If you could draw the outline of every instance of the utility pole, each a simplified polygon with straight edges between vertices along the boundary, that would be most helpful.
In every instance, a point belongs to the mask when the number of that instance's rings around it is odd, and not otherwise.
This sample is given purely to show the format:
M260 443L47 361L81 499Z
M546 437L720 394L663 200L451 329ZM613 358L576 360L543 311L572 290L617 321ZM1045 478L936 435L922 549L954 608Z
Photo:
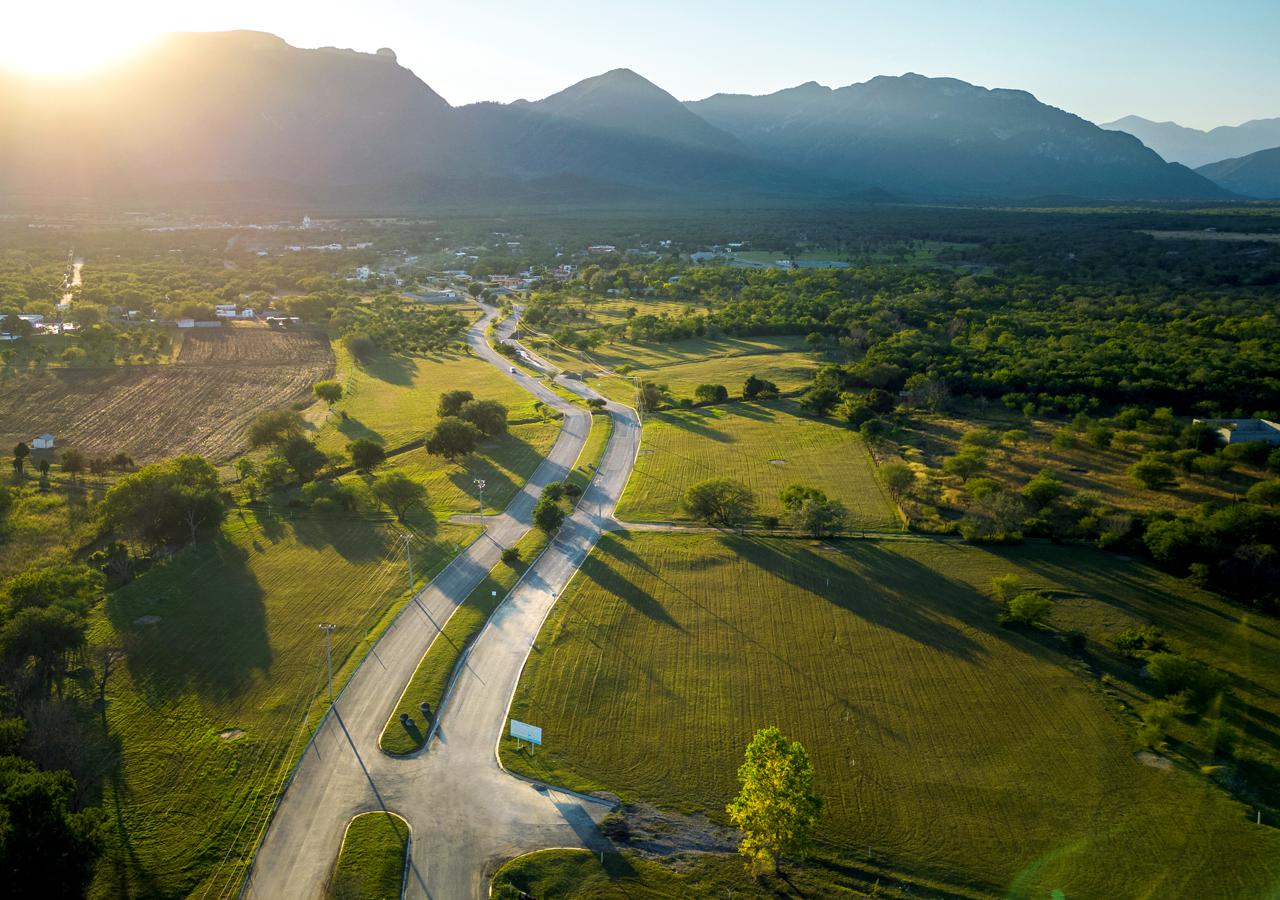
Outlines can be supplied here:
M473 483L477 486L479 494L479 507L480 523L482 527L482 531L487 531L487 528L484 517L484 513L483 492L487 482L483 479L474 479Z
M324 623L319 625L320 629L325 632L326 659L328 675L329 694L331 705L334 700L330 640L331 633L336 629L336 624Z

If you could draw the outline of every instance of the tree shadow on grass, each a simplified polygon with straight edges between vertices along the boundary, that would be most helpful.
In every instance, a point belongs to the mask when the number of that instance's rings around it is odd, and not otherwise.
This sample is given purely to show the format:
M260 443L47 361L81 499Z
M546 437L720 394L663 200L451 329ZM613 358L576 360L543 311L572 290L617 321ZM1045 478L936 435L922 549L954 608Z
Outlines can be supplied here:
M766 407L746 401L740 401L728 404L724 408L733 415L757 421L773 421L777 417L774 411Z
M267 633L263 590L247 564L248 553L219 533L147 572L127 586L109 595L105 607L108 619L118 632L127 636L130 648L126 661L133 682L144 696L153 701L175 697L190 690L219 703L240 694L253 672L269 670L274 656ZM155 616L159 619L137 621L143 616Z
M633 609L642 615L660 624L672 627L681 632L685 630L654 596L627 578L617 569L609 565L600 554L591 554L584 563L581 569L582 574L604 591L623 600Z
M346 437L350 442L361 438L371 440L380 444L385 444L385 440L380 433L364 424L359 420L349 415L345 418L340 416L336 419L337 423L337 430Z
M702 437L721 443L735 443L735 438L723 431L709 426L702 420L713 420L717 417L705 411L685 411L679 414L665 412L652 414L652 418L669 425Z
M874 624L896 632L916 642L970 662L984 656L987 650L946 619L952 617L979 628L987 629L995 619L988 602L969 586L952 581L933 569L869 542L854 544L843 549L864 571L855 573L797 541L773 542L742 535L727 535L721 540L736 554L768 572Z
M313 549L330 548L350 564L361 564L385 559L392 548L393 535L383 522L374 521L337 514L329 515L323 513L313 514L308 513L295 519L292 524L293 535L300 545ZM428 509L421 513L429 518L429 522L419 523L415 517L414 526L434 529L435 518Z
M412 359L403 356L380 353L369 359L356 361L361 370L372 377L385 383L401 386L411 386L414 382L414 377L416 373L416 365Z

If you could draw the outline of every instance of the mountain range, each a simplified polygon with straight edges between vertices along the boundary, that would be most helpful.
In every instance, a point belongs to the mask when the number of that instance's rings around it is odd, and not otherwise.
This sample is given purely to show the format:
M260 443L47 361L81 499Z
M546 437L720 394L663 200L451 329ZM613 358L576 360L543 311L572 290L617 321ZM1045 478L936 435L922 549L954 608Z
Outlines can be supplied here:
M322 203L390 209L454 202L695 202L759 200L801 202L886 198L942 200L1031 199L1051 196L1087 199L1207 199L1231 197L1228 191L1183 165L1167 162L1132 135L1104 129L1016 90L990 90L960 81L907 74L834 89L811 83L764 96L721 94L686 104L627 68L609 71L540 100L452 106L384 49L372 54L330 48L298 49L271 35L252 32L173 34L124 65L80 80L41 81L0 74L0 196L16 203L89 199L115 203L200 197Z
M1254 120L1235 126L1220 126L1207 131L1186 127L1173 122L1156 122L1132 115L1101 125L1104 129L1120 131L1133 135L1167 161L1180 163L1195 168L1219 161L1246 156L1257 151L1280 146L1280 117Z
M1280 199L1280 146L1253 153L1243 157L1223 160L1198 168L1198 172L1226 189L1242 195L1264 199Z

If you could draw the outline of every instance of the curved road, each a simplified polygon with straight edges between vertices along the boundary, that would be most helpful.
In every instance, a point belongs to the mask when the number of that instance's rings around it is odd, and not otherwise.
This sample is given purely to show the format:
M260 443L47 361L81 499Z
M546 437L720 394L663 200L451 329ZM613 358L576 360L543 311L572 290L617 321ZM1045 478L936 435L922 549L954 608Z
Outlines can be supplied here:
M496 746L506 727L508 708L527 656L543 620L602 532L618 526L612 514L631 471L639 445L640 425L632 409L609 402L614 428L599 469L573 515L493 615L469 650L444 703L434 740L411 758L391 758L378 749L380 733L437 629L530 526L532 508L545 484L562 480L574 464L590 430L589 414L523 374L511 375L509 362L489 348L483 333L494 313L490 311L467 332L474 352L566 416L553 450L502 514L489 518L489 529L435 578L391 625L352 676L316 732L284 792L250 868L242 894L253 898L320 897L334 864L349 820L359 812L386 809L405 817L413 830L406 896L449 900L486 897L492 870L505 859L543 846L599 846L595 823L609 810L605 804L555 789L538 788L507 773L497 762ZM565 383L579 394L592 395L583 384ZM509 322L499 333L506 337L514 326Z

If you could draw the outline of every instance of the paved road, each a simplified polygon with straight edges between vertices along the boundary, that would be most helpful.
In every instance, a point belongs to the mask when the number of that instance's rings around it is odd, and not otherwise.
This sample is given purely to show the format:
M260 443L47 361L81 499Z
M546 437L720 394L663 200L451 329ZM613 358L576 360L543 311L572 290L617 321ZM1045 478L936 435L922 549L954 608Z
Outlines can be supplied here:
M501 515L489 517L489 534L476 541L423 590L387 631L344 688L331 712L323 721L282 798L245 882L245 896L268 899L320 896L337 855L347 822L356 813L386 808L404 817L413 829L407 896L447 900L486 897L489 875L504 859L539 847L600 845L595 823L609 810L604 804L552 789L539 790L504 771L497 762L496 745L506 727L506 714L531 645L548 612L603 530L617 527L611 515L632 468L639 445L639 424L630 408L609 403L615 426L597 474L576 511L496 612L473 645L440 713L436 739L414 757L397 759L380 752L377 739L418 662L440 625L530 526L532 507L544 485L563 479L576 460L589 430L589 415L525 375L509 375L509 363L489 348L482 335L489 313L467 335L475 352L566 415L562 431L552 450L526 486Z

